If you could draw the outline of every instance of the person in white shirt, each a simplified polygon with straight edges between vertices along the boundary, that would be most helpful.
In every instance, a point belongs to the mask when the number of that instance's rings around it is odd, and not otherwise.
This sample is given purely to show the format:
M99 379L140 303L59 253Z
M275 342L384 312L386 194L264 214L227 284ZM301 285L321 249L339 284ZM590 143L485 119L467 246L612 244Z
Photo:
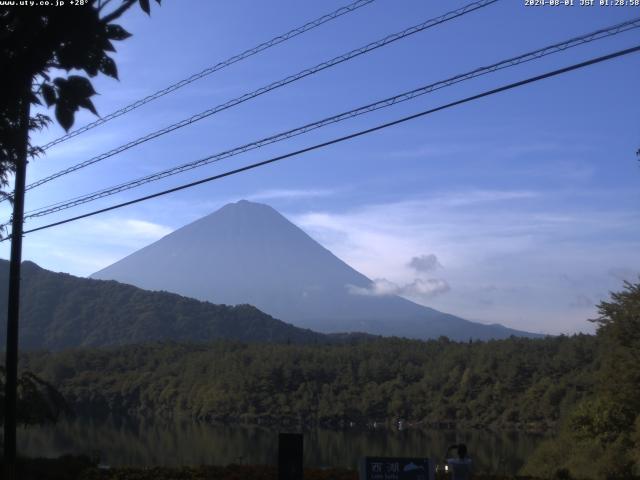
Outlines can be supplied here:
M452 480L467 480L471 478L472 464L472 460L467 454L467 448L465 444L452 445L447 451L446 458L447 465L452 474ZM457 458L451 455L451 450L457 450Z

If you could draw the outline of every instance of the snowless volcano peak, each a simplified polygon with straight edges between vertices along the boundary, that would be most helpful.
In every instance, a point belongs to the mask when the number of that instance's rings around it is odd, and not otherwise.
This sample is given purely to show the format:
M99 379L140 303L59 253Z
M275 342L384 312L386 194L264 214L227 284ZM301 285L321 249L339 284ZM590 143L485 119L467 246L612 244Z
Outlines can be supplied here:
M418 338L436 338L442 335L461 340L503 338L513 335L530 335L497 325L485 325L468 321L415 303L395 295L376 296L356 295L353 291L372 288L372 281L341 260L270 206L245 200L226 205L211 214L183 227L94 274L91 278L120 281L150 290L163 290L219 304L250 304L277 318L295 325L323 332L340 332L353 331Z

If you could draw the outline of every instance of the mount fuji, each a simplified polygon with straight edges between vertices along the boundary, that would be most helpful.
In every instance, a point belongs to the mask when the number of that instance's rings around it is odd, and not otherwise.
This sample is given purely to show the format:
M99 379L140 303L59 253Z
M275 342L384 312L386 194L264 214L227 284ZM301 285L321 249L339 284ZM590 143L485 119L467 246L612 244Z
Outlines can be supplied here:
M181 228L92 275L93 279L114 280L149 290L162 290L218 304L250 304L274 317L297 326L324 332L362 332L379 335L425 339L445 336L457 340L506 338L513 335L535 337L539 335L511 329L498 324L487 325L470 321L423 306L396 295L357 295L354 291L371 288L374 282L338 258L270 206L244 200L224 206L215 212Z

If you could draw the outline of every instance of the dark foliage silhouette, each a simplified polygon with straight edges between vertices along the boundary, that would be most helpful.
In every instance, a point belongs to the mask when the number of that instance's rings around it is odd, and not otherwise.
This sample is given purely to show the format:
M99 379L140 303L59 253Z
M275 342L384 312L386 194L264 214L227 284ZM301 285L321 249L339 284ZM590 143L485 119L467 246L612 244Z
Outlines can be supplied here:
M90 97L96 94L89 78L75 73L83 72L89 77L94 77L100 73L116 79L118 75L116 63L109 53L116 51L113 42L123 40L131 36L126 30L114 22L137 2L145 12L150 13L149 0L124 0L117 2L109 0L89 0L85 4L68 8L29 6L0 6L0 92L0 188L7 186L9 176L14 170L19 153L23 147L24 137L21 131L21 118L24 102L37 106L54 107L56 119L62 127L68 130L73 126L75 114L81 107L98 115ZM52 119L40 111L30 118L29 131L36 131L49 125ZM29 144L28 149L30 158L39 155L43 151L36 146Z
M18 383L18 408L17 417L18 423L25 425L31 425L55 422L63 415L72 413L62 395L51 385L30 372L24 372L19 376ZM5 368L0 366L0 404L4 403ZM0 423L3 419L4 409L0 409Z

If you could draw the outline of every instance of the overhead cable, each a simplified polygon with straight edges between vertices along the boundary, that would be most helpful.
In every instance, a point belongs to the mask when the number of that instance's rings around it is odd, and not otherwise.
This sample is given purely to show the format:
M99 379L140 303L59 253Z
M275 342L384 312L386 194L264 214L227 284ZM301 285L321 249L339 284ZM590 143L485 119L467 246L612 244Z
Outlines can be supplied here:
M493 72L525 63L590 42L612 36L640 26L640 17L605 28L514 57L433 83L335 115L228 150L117 185L91 193L38 208L27 212L25 218L34 218L44 216L125 191L174 175L181 173L281 141L336 123L361 115L407 101L443 88Z
M79 220L162 196L247 171L306 153L372 133L393 126L450 108L545 79L563 74L589 66L640 51L640 45L595 58L512 83L434 108L411 115L364 130L357 132L259 162L248 165L229 171L148 195L66 219L24 231L24 235ZM10 236L2 240L7 240Z
M276 89L352 59L409 36L495 3L500 0L479 0L462 7L416 25L399 32L390 35L327 61L306 69L224 103L211 108L178 122L153 132L115 148L109 151L40 179L26 186L26 190L30 190L53 180L111 157L129 149L186 126Z
M295 37L371 3L376 0L357 0L347 5L276 37L218 63L188 77L170 85L92 122L49 142L41 147L44 150L106 123L146 104L227 67Z

